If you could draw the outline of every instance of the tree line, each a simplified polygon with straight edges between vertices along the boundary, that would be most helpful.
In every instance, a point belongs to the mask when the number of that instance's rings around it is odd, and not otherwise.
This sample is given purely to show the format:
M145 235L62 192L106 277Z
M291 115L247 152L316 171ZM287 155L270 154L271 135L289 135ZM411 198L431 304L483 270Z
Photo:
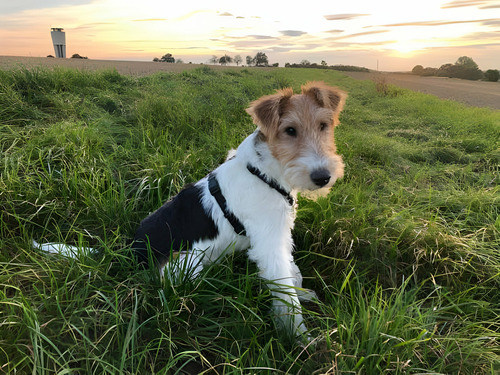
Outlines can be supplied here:
M290 68L305 68L328 69L341 71L364 72L369 72L368 68L350 65L344 65L340 64L336 65L329 65L323 60L320 64L312 63L307 60L302 60L300 64L294 63L292 64L286 62L285 67Z
M285 67L290 68L310 68L329 69L341 71L354 71L369 72L368 68L349 65L334 65L330 66L323 60L321 64L311 63L307 60L302 60L299 64L295 63L291 64L286 62ZM245 63L246 61L246 66L267 67L278 67L279 63L270 64L267 55L263 52L259 52L254 56L246 56ZM243 63L243 58L239 55L232 57L226 54L220 57L213 55L207 62L210 64L219 64L225 66L232 63L236 64L238 66ZM182 60L174 58L172 54L168 53L160 58L154 58L153 61L158 62L177 63L182 62Z
M473 59L467 56L463 56L458 58L455 64L447 63L438 68L427 67L425 68L421 65L417 65L412 69L412 73L421 76L433 76L465 79L472 80L478 80L482 79L493 82L497 82L500 78L500 74L499 70L490 69L484 72L480 69Z
M246 56L246 65L249 66L267 67L268 66L277 66L280 64L274 64L270 65L268 58L266 54L262 52L258 52L255 56ZM234 62L238 67L243 61L242 56L238 55L232 58L226 54L222 57L218 57L214 55L210 58L208 62L213 64L217 64L226 65Z
M246 62L247 66L256 66L260 67L273 66L278 66L278 64L269 65L269 61L267 56L264 52L259 52L254 56L246 56ZM213 55L208 61L208 63L215 64L228 65L226 64L234 63L238 66L244 61L240 55L236 55L234 58L229 56L227 54L220 57ZM152 60L155 62L178 63L183 62L179 59L175 59L173 55L168 53L159 58L156 57Z

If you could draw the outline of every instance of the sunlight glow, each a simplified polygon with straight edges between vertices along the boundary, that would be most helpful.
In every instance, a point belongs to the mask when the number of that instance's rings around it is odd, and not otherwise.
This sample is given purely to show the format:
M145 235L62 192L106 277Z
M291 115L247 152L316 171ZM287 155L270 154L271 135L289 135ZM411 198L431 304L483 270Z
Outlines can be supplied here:
M409 59L440 48L453 55L460 54L460 46L476 47L477 53L494 60L492 56L499 53L498 34L500 23L500 0L489 0L487 9L483 6L486 1L464 3L451 0L421 0L417 2L394 0L356 0L334 4L330 1L320 1L313 6L299 7L285 7L279 2L264 0L241 2L218 0L210 2L199 0L179 2L174 6L163 0L82 0L73 6L62 0L51 0L52 8L40 6L9 13L6 3L0 3L0 53L10 55L46 56L52 49L49 31L51 27L63 27L66 31L69 55L76 53L95 59L150 60L168 52L185 61L205 62L213 55L254 55L259 51L265 52L269 58L281 62L299 62L304 59L314 62L342 63L362 66L384 55Z

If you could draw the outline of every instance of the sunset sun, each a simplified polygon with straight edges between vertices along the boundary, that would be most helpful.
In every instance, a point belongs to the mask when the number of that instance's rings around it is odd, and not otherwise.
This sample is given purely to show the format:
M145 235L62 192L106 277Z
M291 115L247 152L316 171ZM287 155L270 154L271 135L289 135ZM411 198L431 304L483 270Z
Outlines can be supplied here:
M399 56L410 56L418 53L424 50L426 47L424 43L411 40L401 40L387 46L389 49Z

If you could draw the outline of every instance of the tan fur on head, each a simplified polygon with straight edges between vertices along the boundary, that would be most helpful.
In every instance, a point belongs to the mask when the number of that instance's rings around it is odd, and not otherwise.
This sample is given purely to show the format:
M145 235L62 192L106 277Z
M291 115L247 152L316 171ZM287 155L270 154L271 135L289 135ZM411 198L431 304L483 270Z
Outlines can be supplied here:
M246 111L251 115L254 122L264 133L271 128L278 126L280 118L284 113L289 100L294 94L292 88L284 88L271 95L264 96L252 102ZM345 92L335 87L331 87L320 81L307 82L302 88L302 94L310 97L321 107L331 109L334 114L334 125L338 125L338 117L344 106L347 96Z
M334 128L339 122L338 117L345 103L347 96L345 92L337 88L331 87L322 82L310 82L302 86L301 94L294 94L291 88L280 90L274 94L263 97L253 102L247 110L258 127L262 138L266 143L274 158L279 161L283 168L283 175L289 186L300 191L314 191L318 193L327 191L333 184L335 180L343 175L343 167L342 158L336 154L336 148L334 140ZM329 176L324 187L318 180L318 173Z
M286 89L279 90L274 94L262 97L251 103L249 108L245 111L251 115L254 122L258 127L266 133L266 129L277 127L280 117L283 113L288 100L293 94L293 88L284 88Z
M337 88L332 87L328 86L323 82L308 82L306 85L302 86L302 93L311 97L317 102L319 106L330 109L334 112L335 118L334 125L338 124L338 116L342 110L344 106L347 96L345 92Z

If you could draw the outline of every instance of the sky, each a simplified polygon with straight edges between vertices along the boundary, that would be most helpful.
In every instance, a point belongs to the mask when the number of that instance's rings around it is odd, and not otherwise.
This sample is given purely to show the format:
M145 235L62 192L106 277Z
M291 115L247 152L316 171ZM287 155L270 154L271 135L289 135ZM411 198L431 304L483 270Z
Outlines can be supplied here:
M50 33L52 27L64 28L66 34L67 56L77 53L90 59L109 60L137 60L150 61L167 53L184 62L207 63L212 56L239 55L244 59L263 51L271 63L299 63L304 60L315 63L354 65L385 71L409 71L417 64L433 67L455 62L461 56L469 56L483 69L500 69L500 0L318 0L314 1L248 0L176 0L0 0L0 55L44 57L54 53Z

